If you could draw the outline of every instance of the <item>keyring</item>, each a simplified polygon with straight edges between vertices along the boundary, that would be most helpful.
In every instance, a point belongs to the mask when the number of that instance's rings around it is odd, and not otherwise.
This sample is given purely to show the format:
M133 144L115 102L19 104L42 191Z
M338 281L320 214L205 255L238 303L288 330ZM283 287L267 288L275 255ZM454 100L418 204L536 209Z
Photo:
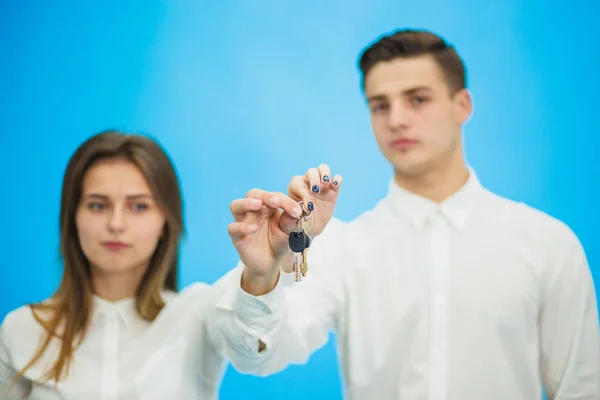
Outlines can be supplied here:
M299 218L298 216L298 220L303 219L306 221L312 214L312 210L310 210L304 207L304 203L303 201L299 201L298 204L301 208L303 212L303 213Z

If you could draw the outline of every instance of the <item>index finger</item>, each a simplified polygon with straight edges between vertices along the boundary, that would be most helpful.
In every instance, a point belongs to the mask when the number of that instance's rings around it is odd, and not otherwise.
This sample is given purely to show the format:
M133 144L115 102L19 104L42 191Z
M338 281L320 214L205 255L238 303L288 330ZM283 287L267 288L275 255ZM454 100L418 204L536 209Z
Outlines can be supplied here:
M246 213L252 211L256 211L261 209L262 205L262 201L258 199L252 198L245 198L243 199L236 199L230 203L230 212L235 216Z
M298 218L302 215L303 211L299 205L295 200L288 196L282 193L276 193L275 195L281 200L280 207L283 211L293 217Z
M270 192L259 189L253 189L248 192L247 197L261 200L264 205L271 208L281 208L285 212L294 217L300 217L302 214L302 210L296 201L282 193L278 192Z

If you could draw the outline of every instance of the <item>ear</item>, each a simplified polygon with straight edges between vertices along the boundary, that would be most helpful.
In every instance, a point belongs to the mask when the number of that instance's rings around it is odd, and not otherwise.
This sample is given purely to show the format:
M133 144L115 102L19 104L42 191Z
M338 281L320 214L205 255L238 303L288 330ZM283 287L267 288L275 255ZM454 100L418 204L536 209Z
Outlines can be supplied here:
M473 105L471 95L467 89L461 89L454 95L454 99L455 113L457 119L461 124L466 122L471 116L473 112Z

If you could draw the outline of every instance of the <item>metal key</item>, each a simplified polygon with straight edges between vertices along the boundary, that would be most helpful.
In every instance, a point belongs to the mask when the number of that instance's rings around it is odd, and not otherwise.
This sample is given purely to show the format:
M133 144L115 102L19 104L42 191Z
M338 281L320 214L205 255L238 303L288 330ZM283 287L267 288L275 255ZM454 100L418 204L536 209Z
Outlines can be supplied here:
M294 254L293 269L294 274L295 272L295 279L297 282L301 281L302 272L301 270L304 264L304 257L305 251L308 246L308 237L303 230L290 232L289 241L290 248Z
M307 238L306 246L303 251L302 254L302 261L300 270L301 274L302 277L306 277L307 269L308 271L307 255L308 249L310 246L311 242L311 238L308 234L307 225L307 219L303 218L302 218L300 222L300 227L305 234Z
M290 248L294 254L293 267L293 271L295 274L295 281L300 282L302 277L306 276L307 267L306 258L307 249L310 245L311 239L305 228L308 219L312 213L311 211L306 211L303 207L304 213L297 219L297 229L289 234L289 244ZM302 206L302 201L298 204Z

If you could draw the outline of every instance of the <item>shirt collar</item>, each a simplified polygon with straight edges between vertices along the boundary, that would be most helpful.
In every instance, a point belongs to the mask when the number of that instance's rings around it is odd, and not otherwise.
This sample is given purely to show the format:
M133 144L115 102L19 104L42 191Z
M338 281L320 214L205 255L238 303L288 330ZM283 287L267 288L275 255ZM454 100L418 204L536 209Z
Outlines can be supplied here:
M115 317L126 326L129 326L135 319L139 317L135 304L135 298L128 298L116 301L109 301L102 298L97 295L93 295L94 317L99 317L108 318Z
M419 228L423 226L433 214L437 212L442 214L456 229L463 229L474 208L478 195L482 189L481 184L474 170L469 168L469 177L466 183L461 188L442 203L438 203L410 192L402 188L392 179L389 185L388 202L393 211L402 218L408 221L415 227Z

